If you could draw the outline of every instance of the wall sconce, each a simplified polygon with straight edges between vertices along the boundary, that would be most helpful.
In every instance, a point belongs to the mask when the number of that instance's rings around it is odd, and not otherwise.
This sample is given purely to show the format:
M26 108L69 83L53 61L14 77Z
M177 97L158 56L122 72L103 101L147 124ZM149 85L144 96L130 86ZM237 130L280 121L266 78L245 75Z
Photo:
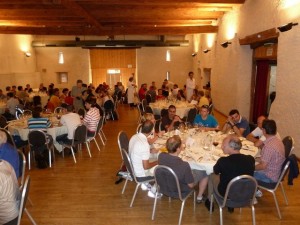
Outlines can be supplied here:
M292 27L298 25L298 23L294 23L292 22L278 27L276 28L281 32L285 32L292 29Z
M58 63L60 64L64 64L64 57L63 52L59 52Z
M193 52L195 53L192 53L192 57L193 57L197 56L197 52Z
M212 50L208 49L204 49L203 52L204 53L206 54L207 53Z
M230 43L231 45L231 42L227 41L222 43L221 42L221 46L224 48L227 48Z
M171 57L170 50L167 50L166 53L166 61L169 62L171 61Z
M31 53L29 52L24 52L24 54L26 57L30 57L31 55Z

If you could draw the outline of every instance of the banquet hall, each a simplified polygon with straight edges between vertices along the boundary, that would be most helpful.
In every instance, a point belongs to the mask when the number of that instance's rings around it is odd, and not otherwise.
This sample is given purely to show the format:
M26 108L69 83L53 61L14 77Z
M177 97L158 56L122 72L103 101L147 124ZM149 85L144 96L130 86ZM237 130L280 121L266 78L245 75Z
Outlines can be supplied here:
M33 7L36 1L3 1L0 5L0 75L1 79L0 88L4 91L7 86L30 84L33 89L37 89L41 83L48 85L52 83L61 90L65 88L71 89L80 78L86 85L91 83L95 86L104 82L114 86L115 81L121 81L126 87L129 77L133 75L138 88L144 83L150 85L154 81L160 86L165 78L183 87L190 71L194 71L194 78L199 89L209 89L213 100L215 115L223 126L230 109L235 108L251 122L255 123L258 116L265 113L275 120L281 137L292 136L295 141L295 148L293 153L299 156L299 145L300 135L298 131L300 106L297 101L300 94L297 75L300 70L300 25L300 0L269 0L259 1L251 0L181 1L142 1L146 5L127 0L122 3L119 9L115 8L106 1L99 1L96 7L106 6L97 12L104 17L111 13L132 15L137 27L133 32L129 26L127 32L125 25L95 33L83 29L72 33L72 29L62 29L54 17L66 12L66 17L72 17L59 6L61 4L81 15L68 24L79 23L85 18L87 27L95 22L97 11L91 16L88 12L91 7L79 7L82 2L98 2L96 1L42 1L44 5ZM27 207L37 224L176 224L180 205L174 202L174 206L166 201L161 203L155 221L151 220L153 201L139 191L134 208L129 207L135 185L129 184L124 195L121 194L123 183L115 186L116 174L122 161L117 142L118 131L125 130L131 137L135 132L139 115L137 108L131 109L127 104L120 104L118 110L120 119L115 121L107 121L103 129L107 137L106 145L100 145L101 151L92 143L91 147L92 159L87 155L85 147L77 156L78 162L74 164L72 157L57 155L52 167L42 170L34 167L25 173L31 176L30 198L32 202ZM299 220L298 213L299 205L297 188L299 181L295 179L294 186L289 186L284 182L290 205L285 205L280 192L278 196L283 218L278 220L272 196L268 194L256 207L256 224L296 224ZM164 10L171 10L165 16L174 16L182 10L192 10L182 14L191 23L195 20L202 20L195 15L199 12L213 11L217 15L206 24L180 25L180 30L171 26L147 23L143 34L142 19L134 14L140 8L146 16L164 17ZM196 212L192 211L192 203L188 201L184 213L183 224L217 224L219 220L218 211L211 216L202 205L197 205ZM224 215L224 223L239 224L252 224L250 212L246 209L239 213ZM30 18L30 14L41 9L46 10L52 7L59 10L40 14L41 22L24 20ZM20 224L32 224L25 213ZM160 14L152 14L148 7L161 9ZM48 29L42 24L43 20L57 27ZM20 8L22 4L29 4L31 8L24 11ZM109 23L120 22L124 18L111 15L116 20ZM276 92L276 99L270 103L271 92ZM172 2L179 4L167 6ZM117 5L121 1L112 1Z

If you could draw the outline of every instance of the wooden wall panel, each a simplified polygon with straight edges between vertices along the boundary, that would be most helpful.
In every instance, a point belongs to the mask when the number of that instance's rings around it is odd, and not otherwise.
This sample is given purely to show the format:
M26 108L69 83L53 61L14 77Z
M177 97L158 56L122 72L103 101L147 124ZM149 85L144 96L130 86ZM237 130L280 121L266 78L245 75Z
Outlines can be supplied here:
M90 57L92 77L92 81L95 86L97 86L101 83L106 82L107 69L121 69L121 81L126 88L129 77L134 73L136 74L136 49L91 49L90 52Z
M260 46L254 50L254 58L257 59L267 59L276 60L277 58L277 44L273 44L273 45Z

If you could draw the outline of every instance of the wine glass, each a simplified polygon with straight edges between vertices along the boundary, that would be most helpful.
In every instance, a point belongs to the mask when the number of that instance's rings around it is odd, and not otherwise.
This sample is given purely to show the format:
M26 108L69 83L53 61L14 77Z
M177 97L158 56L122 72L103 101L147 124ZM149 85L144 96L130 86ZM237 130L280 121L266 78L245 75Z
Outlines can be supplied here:
M218 139L216 138L214 138L213 141L214 150L215 150L219 143Z

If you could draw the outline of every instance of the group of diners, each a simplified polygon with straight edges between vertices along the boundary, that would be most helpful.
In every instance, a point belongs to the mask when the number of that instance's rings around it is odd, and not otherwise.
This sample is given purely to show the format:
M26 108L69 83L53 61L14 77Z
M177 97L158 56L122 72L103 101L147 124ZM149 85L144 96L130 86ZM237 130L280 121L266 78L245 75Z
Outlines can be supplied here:
M219 158L213 168L213 174L208 174L204 171L192 170L188 162L183 161L179 156L180 152L185 150L185 145L178 135L171 136L166 142L167 153L161 152L152 145L163 133L178 128L180 124L184 122L181 118L176 115L176 107L173 105L169 105L168 112L161 120L161 131L154 131L155 120L153 114L145 113L145 120L141 126L140 132L132 136L129 143L129 155L133 164L134 171L137 177L153 176L155 165L165 165L171 168L178 177L182 191L187 193L196 186L198 186L197 203L205 202L206 209L210 210L210 196L214 187L223 197L229 181L238 175L248 175L252 176L257 180L267 183L273 183L277 182L281 172L281 168L286 158L284 145L277 131L276 122L263 116L258 117L258 125L256 129L250 132L248 120L240 115L239 111L235 109L231 110L222 131L228 133L227 137L222 142L221 148L226 156ZM220 130L218 122L212 115L208 114L208 106L204 105L200 108L200 112L194 119L195 124L201 124L200 128L205 131ZM261 149L260 156L255 158L249 155L245 155L240 152L242 145L241 140L244 138L252 142ZM148 183L148 196L153 197L155 196L154 190ZM255 197L262 197L262 192L258 189ZM158 160L156 160L157 154L154 158L152 153L159 153ZM228 208L228 212L233 212L234 208Z
M130 77L127 85L128 87L128 102L132 107L135 104L134 99L134 95L136 94L141 102L148 94L151 98L151 102L154 102L158 100L163 100L169 98L177 99L177 100L190 102L200 107L203 105L208 105L212 104L212 101L209 90L199 90L197 85L196 85L193 72L189 72L188 77L185 84L182 88L179 88L178 84L172 82L166 79L164 79L160 88L156 87L156 82L153 80L148 90L148 86L146 83L142 83L138 91L134 90L138 87L137 86L134 81L134 77Z

